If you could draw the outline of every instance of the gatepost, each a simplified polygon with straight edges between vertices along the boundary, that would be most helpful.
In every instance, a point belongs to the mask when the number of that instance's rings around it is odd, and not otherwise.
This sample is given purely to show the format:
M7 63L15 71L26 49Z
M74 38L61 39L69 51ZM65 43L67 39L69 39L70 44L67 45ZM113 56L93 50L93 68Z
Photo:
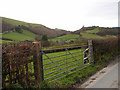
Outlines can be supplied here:
M93 51L92 40L88 40L88 44L89 52L89 63L93 62Z

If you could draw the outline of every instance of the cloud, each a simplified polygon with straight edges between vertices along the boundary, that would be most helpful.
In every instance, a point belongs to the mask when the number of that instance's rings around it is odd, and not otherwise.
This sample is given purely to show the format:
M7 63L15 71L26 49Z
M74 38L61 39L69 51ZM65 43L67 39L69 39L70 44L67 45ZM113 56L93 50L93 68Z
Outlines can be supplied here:
M117 4L118 6L118 0L11 0L3 0L1 1L0 10L0 14L1 16L15 19L28 22L35 23L43 24L44 25L51 28L59 28L69 30L75 30L80 29L83 25L88 26L96 25L101 26L117 26L117 21L118 9Z

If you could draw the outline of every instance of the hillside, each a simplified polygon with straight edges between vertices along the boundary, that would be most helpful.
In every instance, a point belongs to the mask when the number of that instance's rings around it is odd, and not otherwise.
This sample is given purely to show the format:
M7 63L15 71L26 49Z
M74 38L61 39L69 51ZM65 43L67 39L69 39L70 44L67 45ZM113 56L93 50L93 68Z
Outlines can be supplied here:
M83 41L89 39L99 38L108 37L116 37L117 34L118 36L118 27L111 28L105 27L94 26L88 27L84 27L84 26L80 29L72 32L56 28L54 29L49 28L41 24L37 24L29 23L17 20L10 19L8 18L2 17L2 30L3 42L9 42L14 40L18 41L22 41L27 40L34 41L38 40L42 35L47 35L47 36L49 40L50 41L54 43L54 42L58 42L62 43L67 42L65 43L74 42L78 42ZM23 32L21 33L14 32L16 27L20 27L21 28ZM37 37L38 39L36 39Z
M60 42L62 39L62 41L65 40L73 40L80 37L78 36L80 35L73 34L70 34L62 36L52 39L48 40L51 41L56 42L56 41Z
M63 30L59 30L51 29L43 25L39 24L34 24L21 21L11 19L3 17L2 18L2 30L3 34L5 32L11 31L12 33L13 28L14 28L19 25L23 28L21 29L28 30L33 33L37 35L45 35L45 33L48 37L49 38L53 38L67 34L71 33L68 31Z
M7 33L3 33L2 36L3 40L4 38L8 38L12 40L19 41L29 40L32 41L37 41L35 39L36 35L35 34L30 32L26 30L21 30L24 32L20 33L16 32Z
M118 27L111 27L113 28L105 27L93 26L91 27L83 27L80 29L73 32L72 33L76 34L80 34L82 32L86 32L90 34L90 33L99 35L100 36L113 35L118 35L120 30L119 29Z
M91 27L86 27L82 28L79 30L72 32L72 34L70 34L62 36L56 38L50 39L48 40L50 41L56 43L54 42L59 42L65 44L66 43L77 42L81 42L82 40L82 42L87 40L90 39L100 38L109 37L116 37L118 34L118 29L116 28L107 28L95 26Z

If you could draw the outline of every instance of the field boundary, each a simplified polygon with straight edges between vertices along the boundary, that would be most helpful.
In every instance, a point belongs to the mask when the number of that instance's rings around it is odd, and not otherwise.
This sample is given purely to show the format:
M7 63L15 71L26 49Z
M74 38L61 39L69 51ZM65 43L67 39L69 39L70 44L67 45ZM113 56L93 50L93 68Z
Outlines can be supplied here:
M3 45L3 63L2 67L3 71L3 76L4 76L2 80L3 81L3 85L1 86L5 87L4 86L16 83L20 83L23 87L26 85L33 85L33 83L40 83L44 81L44 80L48 80L48 82L50 82L61 78L69 74L73 73L82 69L90 65L93 61L93 55L92 42L90 39L88 42L88 45L73 47L68 47L68 48L43 50L42 49L40 42L26 43L28 44L23 43L15 44ZM59 55L59 53L56 57L55 52L60 53L58 52L63 52L64 54ZM52 53L53 55L51 58L48 53ZM44 71L48 70L51 72L46 72ZM60 57L60 60L54 58L57 58ZM23 80L20 79L23 78ZM80 51L75 51L78 50ZM47 65L49 66L44 66ZM45 58L46 57L48 58ZM49 70L50 69L52 70ZM54 73L56 74L53 74Z

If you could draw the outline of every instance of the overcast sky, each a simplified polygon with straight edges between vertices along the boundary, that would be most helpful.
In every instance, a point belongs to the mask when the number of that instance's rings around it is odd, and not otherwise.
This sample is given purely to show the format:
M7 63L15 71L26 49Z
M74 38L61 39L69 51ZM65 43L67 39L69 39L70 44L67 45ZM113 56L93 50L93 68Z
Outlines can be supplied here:
M86 26L91 26L96 25L94 26L112 27L117 27L118 25L118 1L120 0L0 0L0 16L14 19L32 23L42 24L48 27L53 28L58 28L72 31L80 29L83 25Z

